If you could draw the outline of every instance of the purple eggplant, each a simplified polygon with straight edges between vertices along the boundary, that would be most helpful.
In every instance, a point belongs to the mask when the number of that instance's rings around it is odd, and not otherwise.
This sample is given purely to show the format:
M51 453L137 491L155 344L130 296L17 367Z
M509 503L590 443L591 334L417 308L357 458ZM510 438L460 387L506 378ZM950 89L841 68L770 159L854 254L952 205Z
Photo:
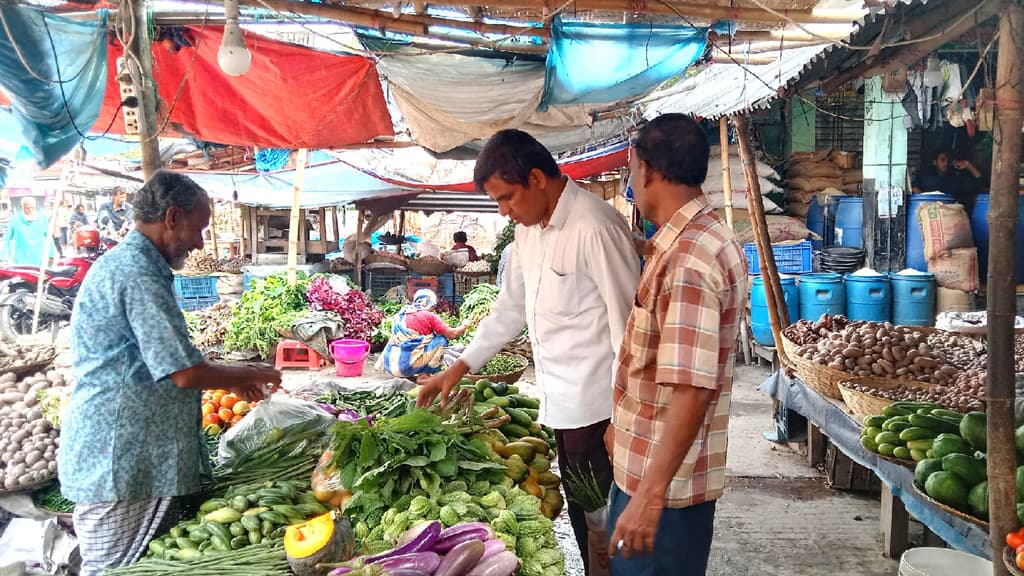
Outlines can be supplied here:
M513 552L505 551L478 563L466 576L512 576L519 569L520 565L519 560Z
M503 540L497 539L489 540L484 543L484 552L481 558L481 562L482 562L502 552L506 551L506 546Z
M474 540L486 541L494 538L494 531L488 524L479 522L468 522L453 526L442 531L438 539L433 548L437 552L443 554L451 550L463 542Z
M443 559L433 576L464 576L479 563L485 548L482 541L474 539L463 542L453 548Z
M430 540L429 544L418 547L417 551L421 551L431 549L442 532L442 525L438 520L420 523L410 528L404 532L397 542L397 547L402 547L406 544L418 539L427 532L426 536ZM428 533L436 533L436 536L430 538Z
M354 571L354 569L350 567L345 566L341 566L336 568L329 573L329 576L342 576L350 573Z
M382 574L382 576L431 576L432 573L410 568L398 568L396 569L385 570Z
M375 563L381 560L397 556L432 550L441 532L441 526L440 522L434 521L423 525L415 527L410 530L419 530L419 532L414 534L409 540L392 550L368 557L364 559L366 563L370 564ZM409 532L408 530L402 537L404 539Z
M324 403L318 403L315 405L327 413L333 416L337 416L341 411L339 408L333 405Z
M403 569L415 569L426 573L431 574L437 569L441 562L440 556L433 552L419 552L395 556L377 561L373 565L382 567L386 570Z

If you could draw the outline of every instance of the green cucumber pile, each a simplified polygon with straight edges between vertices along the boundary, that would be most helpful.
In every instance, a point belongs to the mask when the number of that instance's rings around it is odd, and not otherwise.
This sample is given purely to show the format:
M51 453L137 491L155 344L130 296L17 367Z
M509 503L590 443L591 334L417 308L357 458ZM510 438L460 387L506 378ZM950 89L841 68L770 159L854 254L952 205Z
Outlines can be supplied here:
M537 437L547 441L554 451L554 430L538 423L540 403L538 399L521 394L518 387L501 382L493 382L483 378L474 383L468 379L463 379L460 383L461 388L472 391L475 403L474 410L485 411L497 406L497 417L504 420L507 415L507 421L498 428L510 440L526 437Z
M896 402L886 407L881 415L871 416L865 420L861 436L861 444L867 450L880 455L897 459L918 462L930 457L929 452L935 438L944 433L958 433L963 414L943 409L938 404L919 402Z

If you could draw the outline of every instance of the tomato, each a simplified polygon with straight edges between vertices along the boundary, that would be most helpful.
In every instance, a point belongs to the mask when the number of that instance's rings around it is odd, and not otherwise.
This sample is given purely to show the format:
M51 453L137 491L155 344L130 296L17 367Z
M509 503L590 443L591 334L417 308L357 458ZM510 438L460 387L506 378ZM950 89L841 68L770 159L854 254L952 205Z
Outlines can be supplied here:
M221 399L220 404L221 408L225 408L232 409L239 400L234 394L229 394L224 395Z
M222 408L218 411L218 415L222 421L226 422L230 421L234 414L231 409Z
M221 426L217 424L210 424L204 427L204 432L211 436L216 436L220 434L222 430Z
M205 402L202 407L202 415L205 416L213 413L217 411L217 407L213 404L209 402Z
M1014 550L1017 550L1020 546L1024 545L1024 534L1020 530L1015 532L1011 532L1006 535L1006 542L1009 547Z
M1015 555L1015 563L1017 568L1024 571L1024 552L1020 552Z
M210 413L203 416L202 423L204 426L211 425L218 425L221 423L221 419L218 414L214 413Z
M243 415L247 413L251 408L250 404L245 401L238 401L234 406L233 410L236 415Z
M211 400L215 403L220 404L224 395L224 393L220 391L216 391L211 394Z
M230 421L232 425L236 424L242 419L243 415L239 414L235 414Z

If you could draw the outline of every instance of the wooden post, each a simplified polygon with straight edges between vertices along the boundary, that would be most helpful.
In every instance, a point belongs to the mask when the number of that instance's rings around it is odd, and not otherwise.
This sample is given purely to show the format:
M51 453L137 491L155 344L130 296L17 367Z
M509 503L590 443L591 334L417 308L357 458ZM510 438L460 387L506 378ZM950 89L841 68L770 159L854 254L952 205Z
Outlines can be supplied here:
M339 225L338 210L338 206L336 205L331 208L333 227L334 240L340 244L342 240L342 234Z
M287 275L289 284L294 286L297 280L296 276L298 251L298 245L302 226L301 217L300 200L303 176L308 154L308 150L304 148L298 150L296 162L296 169L290 218L289 235L288 264Z
M354 242L356 242L356 248L355 252L356 256L356 261L353 263L355 268L355 281L362 289L362 269L363 261L362 250L359 249L359 246L362 241L364 222L364 211L360 209L357 212L357 230Z
M882 481L880 520L883 543L883 556L890 558L898 558L908 549L908 538L909 516L902 501L893 494L886 483Z
M122 22L123 26L132 26L134 30L126 50L135 56L127 59L138 101L139 137L142 159L143 178L148 181L155 171L161 167L157 126L158 120L156 87L153 80L152 40L148 18L149 12L148 0L130 0L134 14L134 22Z
M53 238L57 228L57 214L55 209L49 220L47 241L44 247L42 258L41 269L45 270L49 267L50 259L50 254L54 247ZM43 299L46 274L41 272L38 277L37 288L33 316L32 333L34 337L38 330L39 317L41 312L41 303ZM59 206L63 199L63 186L57 192L54 206ZM37 218L45 213L45 196L42 208L37 205L36 212ZM51 337L56 335L52 333Z
M1015 303L1014 258L1019 196L1018 167L1021 153L1022 105L1024 101L1024 77L1021 72L1021 47L1017 43L1024 35L1024 8L1015 2L1009 2L1000 18L998 56L996 79L996 99L991 188L991 204L988 216L990 235L987 311L988 327L987 439L987 468L989 485L990 541L995 576L1009 574L1000 559L1005 545L1005 535L1017 528L1015 480L1016 460L1014 445L1014 397L1015 393L1014 336Z
M406 210L400 210L398 236L405 236L406 218Z
M246 239L248 227L248 207L244 205L239 206L241 223L239 241L239 257L243 259L246 257Z
M785 366L789 366L789 360L781 346L781 332L790 322L767 229L763 200L744 119L741 115L733 115L732 120L737 129L740 154L745 176L748 208L757 246L768 306L769 318L780 361Z
M217 236L216 219L216 213L215 202L211 200L210 205L211 214L210 221L210 229L213 248L214 258L219 260L220 258Z
M733 193L731 183L731 174L729 160L728 129L728 118L723 115L720 119L720 140L722 171L722 175L724 202L726 221L730 228L734 228L733 201Z

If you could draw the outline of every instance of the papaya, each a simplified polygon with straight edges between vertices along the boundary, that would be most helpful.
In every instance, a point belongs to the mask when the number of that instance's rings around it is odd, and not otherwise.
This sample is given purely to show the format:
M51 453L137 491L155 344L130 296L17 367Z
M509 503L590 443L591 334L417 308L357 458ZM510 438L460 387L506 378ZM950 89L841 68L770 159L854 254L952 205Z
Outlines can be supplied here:
M930 475L925 482L925 490L928 495L939 502L959 510L967 510L967 503L968 489L962 480L955 473L940 471Z
M987 481L982 481L971 488L968 494L968 504L973 515L979 518L987 520L989 515L989 502L988 485Z
M538 483L543 486L550 488L557 488L561 480L557 475L549 471L544 472L540 472L538 475Z
M960 423L959 428L960 435L976 450L985 452L987 448L987 418L985 412L970 412L963 417Z
M940 459L949 454L957 453L966 454L973 453L973 451L966 441L962 437L951 434L945 433L936 437L932 445L932 450L934 457Z
M1024 456L1024 425L1022 425L1016 429L1015 434L1015 445L1018 456Z
M538 498L542 498L544 493L542 491L540 486L534 478L529 476L518 486L524 491L537 497Z
M537 456L530 465L532 470L539 472L547 472L550 468L550 463L548 459L544 456Z
M936 472L943 471L942 461L939 459L927 458L918 462L915 468L915 481L919 486L924 487L929 476Z
M518 455L523 462L528 464L532 463L537 453L536 449L531 443L520 441L515 441L505 445L499 453L506 458L514 454Z
M1015 484L1016 488L1016 500L1019 502L1024 502L1024 466L1019 466L1016 470Z
M540 438L531 436L525 436L519 439L520 442L525 442L531 444L534 448L539 454L546 453L549 448L548 443L544 440Z
M529 475L530 469L518 454L512 454L505 462L506 470L504 474L515 482L522 482Z
M942 467L944 471L951 472L955 474L969 486L974 486L987 479L986 461L963 454L953 453L955 454L949 454L942 458Z

